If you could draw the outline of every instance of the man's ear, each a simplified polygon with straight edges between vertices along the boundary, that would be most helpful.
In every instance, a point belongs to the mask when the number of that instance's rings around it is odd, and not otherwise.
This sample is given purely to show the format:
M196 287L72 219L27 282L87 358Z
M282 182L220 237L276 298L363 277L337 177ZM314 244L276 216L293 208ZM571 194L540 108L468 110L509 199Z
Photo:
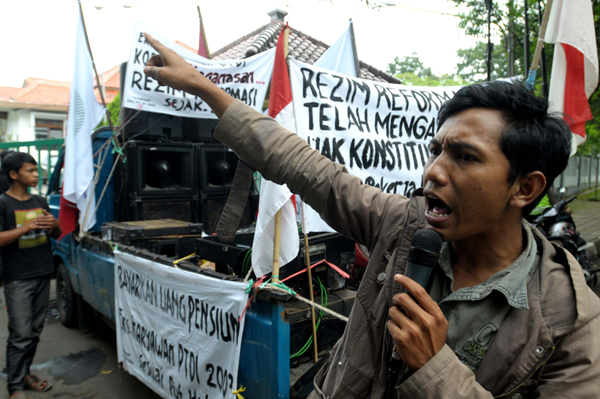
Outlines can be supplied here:
M10 178L13 180L17 180L18 178L18 172L13 170L12 169L9 173Z
M509 202L511 206L521 208L521 209L533 202L543 191L546 185L546 179L543 173L539 171L534 171L518 179L515 183L516 190Z

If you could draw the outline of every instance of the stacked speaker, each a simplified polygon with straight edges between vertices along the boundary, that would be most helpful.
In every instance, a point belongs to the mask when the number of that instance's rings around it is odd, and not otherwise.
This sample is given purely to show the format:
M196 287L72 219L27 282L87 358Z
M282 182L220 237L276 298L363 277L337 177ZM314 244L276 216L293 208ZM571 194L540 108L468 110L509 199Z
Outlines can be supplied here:
M115 210L119 221L135 221L167 218L203 224L204 231L214 233L230 191L239 158L222 144L214 143L169 143L129 140L125 150L127 161L122 164L115 178ZM257 194L251 194L243 215L241 227L249 226L254 220L257 204Z
M119 164L114 183L115 213L118 221L133 221L162 219L167 218L203 224L203 230L208 233L214 233L229 194L239 159L237 155L212 138L218 120L208 119L187 118L121 108L122 136L127 143L124 150L127 161ZM254 221L258 204L258 196L252 193L247 204L240 227L246 227ZM121 67L121 88L123 88L126 71L126 62Z

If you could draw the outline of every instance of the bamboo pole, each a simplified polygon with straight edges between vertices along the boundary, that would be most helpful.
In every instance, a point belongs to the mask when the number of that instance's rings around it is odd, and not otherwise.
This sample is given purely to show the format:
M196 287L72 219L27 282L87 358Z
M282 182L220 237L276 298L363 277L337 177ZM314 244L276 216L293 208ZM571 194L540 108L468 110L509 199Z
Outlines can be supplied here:
M101 85L100 79L92 53L88 35L84 17L82 8L80 0L78 1L79 9L83 27L85 37L87 45L95 75L98 89L102 103L103 107L105 108L105 112L107 116L111 132L114 132L114 129L110 115L110 113L107 107L103 91Z
M277 285L280 281L279 277L280 263L280 255L281 233L281 209L275 214L275 224L274 231L275 229L273 252L273 263L272 282Z
M308 235L306 230L305 215L305 205L302 201L302 214L303 212L302 220L304 239L305 251L305 255L309 285L310 301L314 303L314 297L312 279L311 265L309 248ZM314 359L316 364L318 361L318 347L317 340L316 321L315 310L314 306L311 306L312 330L313 334Z
M101 100L107 116L110 130L114 133L114 126L113 126L110 113L107 107L103 91L100 84L100 79L92 53L82 8L80 0L78 3L82 25L87 46L96 78L98 90L100 95ZM94 187L91 194L94 195L95 188L98 182L102 167L104 162L103 161L99 168L95 172L93 183ZM89 200L83 217L84 222L87 221L91 202ZM116 146L123 148L117 139L114 141ZM80 237L84 235L86 231L80 231ZM122 157L119 153L117 157ZM97 210L100 200L96 207ZM105 185L103 193L106 189Z
M533 61L531 65L530 71L535 71L538 67L540 62L541 54L544 44L546 32L547 27L551 9L552 7L553 0L547 0L546 8L545 8L539 35L534 55Z

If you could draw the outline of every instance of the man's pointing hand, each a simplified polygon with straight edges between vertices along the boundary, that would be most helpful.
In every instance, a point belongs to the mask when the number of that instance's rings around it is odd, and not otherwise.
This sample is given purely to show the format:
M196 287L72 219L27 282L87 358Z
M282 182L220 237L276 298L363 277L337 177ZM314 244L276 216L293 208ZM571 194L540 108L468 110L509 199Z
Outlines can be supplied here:
M198 96L204 100L212 109L217 117L221 117L233 99L232 97L208 80L186 61L174 52L147 33L144 33L147 42L159 53L152 56L144 68L144 73L154 79L161 85L166 85L174 89L184 91L190 94Z

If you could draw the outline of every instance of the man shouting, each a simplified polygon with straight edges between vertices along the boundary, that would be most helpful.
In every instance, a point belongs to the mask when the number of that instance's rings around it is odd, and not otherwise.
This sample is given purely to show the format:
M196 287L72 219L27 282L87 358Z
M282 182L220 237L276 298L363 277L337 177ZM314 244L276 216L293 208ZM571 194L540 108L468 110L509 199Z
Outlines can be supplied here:
M547 102L532 95L517 83L495 82L464 87L439 110L437 136L430 142L430 156L423 173L423 187L407 198L364 185L361 180L309 147L300 137L229 96L161 43L146 35L147 40L159 53L148 62L144 72L161 83L203 98L221 120L213 136L232 148L241 159L275 183L285 184L318 212L331 227L369 248L371 256L346 328L324 368L317 374L312 398L553 398L599 398L600 356L600 301L587 286L579 263L563 249L552 245L524 220L566 166L569 157L571 134L563 119L549 114ZM437 231L445 242L428 292L403 275L413 234L423 227ZM389 363L394 350L402 361Z

